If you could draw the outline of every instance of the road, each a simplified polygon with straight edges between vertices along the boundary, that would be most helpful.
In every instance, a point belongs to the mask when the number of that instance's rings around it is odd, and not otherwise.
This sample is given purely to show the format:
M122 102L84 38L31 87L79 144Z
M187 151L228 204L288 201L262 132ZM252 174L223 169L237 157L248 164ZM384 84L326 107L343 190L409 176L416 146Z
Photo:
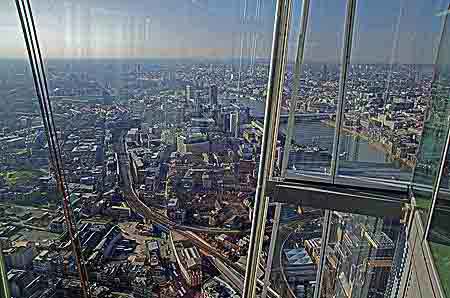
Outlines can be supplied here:
M275 253L273 258L272 273L273 277L271 282L277 290L280 293L282 297L292 298L296 298L294 291L288 281L288 277L286 274L283 261L283 252L286 247L286 244L289 240L296 232L296 227L302 226L309 221L317 218L317 215L307 213L302 215L300 219L281 224L280 224L276 241ZM308 236L308 233L303 234ZM303 239L307 239L311 238L309 237Z
M196 246L210 255L216 258L234 270L237 274L232 279L238 279L243 281L245 276L245 268L231 261L218 250L203 239L195 234L194 232L208 232L223 233L224 231L229 232L229 230L223 230L204 228L197 228L188 226L180 225L170 220L165 216L158 213L158 212L141 201L134 189L131 179L130 162L125 143L123 141L123 136L119 138L120 142L114 145L114 149L118 155L119 159L120 174L122 181L122 190L124 194L124 197L129 206L137 213L142 215L146 220L158 223L168 227L169 230L177 232L187 238ZM273 298L279 298L280 296L273 289L269 287L268 292L268 297ZM257 280L258 288L261 289L263 284L262 280Z
M124 194L124 197L129 206L136 212L142 215L147 220L161 224L178 233L188 238L200 248L203 249L215 257L225 258L229 262L225 257L208 243L196 235L193 231L200 232L210 232L210 229L206 228L195 228L188 226L180 225L170 220L164 215L160 214L157 210L148 206L140 200L132 186L130 175L129 161L128 154L124 154L122 149L122 152L118 152L122 182L122 190ZM119 148L124 146L115 146Z
M276 245L274 250L274 254L272 268L272 278L271 282L283 297L294 298L296 297L292 290L288 282L284 272L283 265L283 251L286 241L289 237L292 231L292 230L286 228L281 224L278 231L278 236L276 240Z
M122 135L119 143L114 144L114 149L118 155L119 159L119 169L122 181L122 190L124 193L125 197L129 202L131 207L138 207L142 203L145 208L151 211L152 216L160 223L168 226L171 228L176 228L184 230L212 234L240 234L244 232L239 229L233 229L215 228L189 225L189 226L176 223L170 220L166 216L159 213L161 211L157 208L151 207L144 204L139 200L137 194L134 189L131 179L130 161Z

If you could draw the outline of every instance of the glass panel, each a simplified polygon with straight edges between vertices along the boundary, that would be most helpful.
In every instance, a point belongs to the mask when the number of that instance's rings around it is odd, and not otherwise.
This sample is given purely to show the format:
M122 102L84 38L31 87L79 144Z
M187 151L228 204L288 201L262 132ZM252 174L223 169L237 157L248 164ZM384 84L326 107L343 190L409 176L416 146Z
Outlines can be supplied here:
M131 294L137 297L147 297L153 294L163 297L197 297L201 294L214 296L218 292L229 292L231 296L240 295L243 285L248 244L261 134L258 123L253 121L263 109L273 26L274 1L253 0L213 1L95 1L40 1L35 4L37 22L47 60L49 84L55 111L55 120L64 142L63 151L66 174L73 197L73 205L80 213L78 228L91 284L106 291Z
M443 161L444 163L444 168L439 186L437 190L438 192L435 204L431 218L430 228L428 232L428 238L431 251L434 257L435 264L439 274L441 283L447 296L450 295L450 274L449 276L450 268L449 262L450 254L450 229L448 225L450 218L450 204L449 189L450 191L448 164L450 159L450 155L448 153L446 157ZM424 210L425 215L428 210Z
M378 218L352 214L333 212L328 243L326 250L321 297L389 297L394 290L394 285L398 283L398 273L400 269L403 251L404 241L403 235L404 231L404 226L398 218Z
M406 182L410 181L423 124L424 112L430 100L430 84L432 76L433 48L439 32L439 21L434 15L436 6L426 1L418 1L411 3L401 0L384 2L380 9L379 3L364 1L357 3L352 48L344 101L342 128L340 132L337 183L354 183L377 187L377 183L382 182L391 186L406 187Z
M448 100L449 96L448 89L449 74L448 66L449 62L448 51L449 45L448 16L445 14L440 18L443 22L442 35L439 40L437 57L431 91L432 95L427 111L422 136L421 145L417 160L417 164L414 172L413 183L414 191L418 207L423 210L424 223L427 221L431 204L431 193L432 187L436 185L437 178L448 127ZM445 183L445 178L441 181Z
M435 186L434 190L437 194L433 212L431 215L431 223L428 235L430 242L430 247L435 260L435 264L440 276L441 283L447 295L450 295L450 278L449 274L450 270L448 260L450 256L450 230L448 226L450 218L450 202L449 193L450 187L448 162L449 164L450 156L447 151L447 155L441 160L440 156L432 156L429 160L430 172L428 177ZM444 147L449 139L446 139L449 127L448 115L449 111L450 56L448 51L450 47L448 15L444 15L445 21L439 48L439 52L435 70L435 80L433 83L433 100L430 107L429 124L431 135L429 139L434 141L435 146ZM424 210L424 218L428 218L429 208L431 201L428 196L425 204L420 205ZM442 176L438 177L439 170L442 165L443 167ZM439 177L441 179L439 185L437 185Z
M275 237L268 235L265 245L263 247L263 255L272 256L272 261L270 264L271 271L266 271L266 277L269 281L269 287L273 290L280 294L281 297L311 297L314 293L314 287L320 255L320 247L322 231L323 210L314 210L310 208L302 208L292 205L283 205L280 209L279 224ZM272 205L269 209L268 221L274 223L274 228L278 227L275 221L276 207ZM272 254L270 251L271 246L273 246Z
M398 218L379 218L331 211L330 231L326 248L324 263L322 268L321 297L387 297L394 292L400 279L401 262L405 240L404 226ZM263 255L270 255L269 239L273 239L274 248L270 276L270 287L284 297L313 297L317 273L320 267L320 255L323 239L322 235L325 210L289 205L284 205L281 210L277 237L269 238L263 250ZM272 221L274 210L269 209L269 221Z
M292 123L293 129L292 145L289 154L286 175L290 178L296 177L303 179L330 179L329 172L331 164L331 155L334 137L334 128L325 120L335 114L338 89L340 52L342 45L342 34L345 18L345 3L341 1L330 1L320 0L311 2L309 20L305 44L304 64L301 66L300 73L295 73L295 57L297 50L297 40L301 31L300 20L301 9L295 10L292 25L293 39L290 48L290 55L291 59L287 66L285 89L283 96L280 123L280 141L284 144L288 127L288 113L290 105L295 107L295 119ZM298 98L292 98L297 94L293 91L298 86Z
M450 254L450 247L447 242L447 244L443 244L436 242L430 242L429 245L434 259L435 265L439 275L440 283L445 293L446 297L448 297L450 290L450 275L449 277L450 269L449 262L448 262ZM445 215L447 221L448 219L448 214Z
M71 258L71 246L60 249L68 244L64 218L60 209L61 197L57 192L55 180L49 162L49 154L46 134L44 129L22 32L14 1L1 1L0 6L0 34L2 41L0 49L0 202L0 297L38 297L44 294L51 295L55 293L55 287L47 287L47 281L70 275L75 283L77 278L74 262Z

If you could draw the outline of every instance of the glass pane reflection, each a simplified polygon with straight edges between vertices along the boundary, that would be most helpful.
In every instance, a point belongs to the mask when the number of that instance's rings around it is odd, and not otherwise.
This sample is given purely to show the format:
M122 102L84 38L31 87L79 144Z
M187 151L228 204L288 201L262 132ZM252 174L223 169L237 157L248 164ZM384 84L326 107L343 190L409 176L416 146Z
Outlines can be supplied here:
M257 124L253 125L256 107L263 108L273 27L274 3L266 0L200 1L97 1L38 1L34 4L36 20L41 36L43 50L48 58L46 63L57 128L64 142L62 148L67 180L73 195L73 210L79 210L78 227L90 283L96 295L122 294L137 297L174 297L225 294L236 296L242 291L248 245L259 148ZM62 283L66 296L74 295L80 286L72 281L73 276L62 275Z
M422 210L424 222L427 222L432 201L431 194L433 187L437 192L439 186L436 185L443 151L446 144L447 131L449 123L448 114L449 110L448 106L449 98L448 86L449 80L449 68L448 70L449 60L448 52L449 46L449 28L450 24L446 21L449 16L445 15L439 19L443 22L442 34L438 42L435 65L433 71L433 80L431 86L431 97L426 110L422 135L412 182L415 197L418 208ZM445 183L446 179L441 180Z
M77 273L70 246L64 249L59 249L69 244L65 226L64 216L61 210L61 197L56 186L56 181L53 177L53 170L50 165L47 139L40 111L32 74L27 55L23 36L14 1L3 1L0 5L0 33L4 42L0 46L0 251L0 297L36 297L55 294L55 288L45 286L48 280L56 281L61 275L72 275L76 283Z
M282 103L282 111L280 121L280 137L283 143L288 130L288 112L291 102L295 102L295 119L292 123L293 129L292 147L289 153L289 159L287 163L287 176L305 179L331 179L329 170L331 165L331 154L334 138L334 129L326 120L335 113L339 81L339 67L338 63L342 46L342 31L345 18L345 2L311 1L308 25L306 32L304 55L304 62L299 73L295 73L294 58L298 50L296 44L301 30L300 19L301 8L294 15L291 31L295 33L290 51L291 63L288 64L286 72L285 90ZM295 94L294 89L298 85L298 98L292 98ZM323 19L327 19L327 26L323 25ZM299 78L299 82L294 81Z
M430 89L434 40L439 32L438 26L433 7L426 1L417 2L413 5L400 0L383 4L383 14L379 16L373 13L376 3L358 2L353 37L353 43L348 74L347 88L344 101L344 111L338 159L338 181L354 177L369 178L361 180L372 182L377 180L401 186L403 184L394 181L409 182L413 167L423 125L424 112L430 100ZM411 19L422 24L420 28L410 27Z
M405 227L398 218L379 218L331 211L331 222L328 240L326 246L324 263L322 268L321 297L384 297L394 291L400 279L401 264L405 242ZM270 274L270 286L283 297L313 297L317 273L320 267L320 254L323 243L322 233L324 221L324 210L314 209L290 205L284 205L281 212L280 223L273 253L272 270ZM265 245L264 255L270 255L269 245Z
M435 200L431 215L430 202L429 196L418 202L423 211L423 217L429 219L425 216L431 216L430 228L428 232L428 240L430 240L430 248L434 257L435 265L439 274L440 280L446 294L450 295L450 282L448 260L450 253L450 231L448 223L450 219L449 174L448 163L449 165L450 156L447 151L447 156L433 156L428 160L429 178L433 180ZM450 62L449 49L450 47L448 15L444 16L445 22L440 43L438 57L435 69L435 80L433 83L433 100L430 107L430 113L428 121L431 128L429 139L435 146L448 147L449 120L448 116L449 112L449 104L450 94L448 90L450 79ZM438 172L442 167L442 173ZM432 146L429 142L428 147Z

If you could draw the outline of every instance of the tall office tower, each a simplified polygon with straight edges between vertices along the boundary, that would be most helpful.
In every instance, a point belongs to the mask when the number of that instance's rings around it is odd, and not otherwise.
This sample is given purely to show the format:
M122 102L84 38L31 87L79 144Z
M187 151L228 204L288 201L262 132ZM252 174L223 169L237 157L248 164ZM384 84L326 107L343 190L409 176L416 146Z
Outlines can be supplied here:
M172 70L169 70L168 74L168 78L169 82L174 82L176 79L176 73L175 71L171 69Z
M191 100L191 86L189 85L186 86L185 94L186 98L185 96L186 101L185 104L189 104L189 103Z
M199 103L200 104L204 103L204 101L202 97L201 90L196 90L195 89L194 94L195 101Z
M322 67L321 77L323 81L328 81L328 71L327 66L325 63Z
M232 135L232 136L236 138L239 137L239 133L240 129L239 124L239 111L235 111L230 114L230 125L229 127L230 131L229 131Z
M203 104L203 97L202 99L200 90L195 90L194 94L194 98L195 112L197 113L201 113L201 104Z
M423 65L422 64L418 64L417 66L416 64L416 70L414 74L415 75L414 78L416 84L420 84L422 80Z
M209 101L210 105L217 105L218 95L218 89L216 85L210 85L209 90Z

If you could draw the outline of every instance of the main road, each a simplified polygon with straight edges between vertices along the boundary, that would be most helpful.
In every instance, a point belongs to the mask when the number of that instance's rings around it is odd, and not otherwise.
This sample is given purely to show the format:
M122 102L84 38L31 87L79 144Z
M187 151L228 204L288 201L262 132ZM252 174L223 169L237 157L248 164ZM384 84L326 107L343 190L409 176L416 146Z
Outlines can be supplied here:
M133 187L133 184L131 180L130 161L123 135L122 134L118 141L114 145L114 150L116 151L118 158L120 174L122 181L122 190L124 194L124 197L129 206L137 213L150 222L155 222L165 226L170 230L180 234L188 239L199 248L211 256L219 260L234 270L235 274L231 279L244 281L245 272L245 268L231 261L219 251L203 239L194 233L194 231L198 232L217 233L230 232L230 230L224 230L192 227L177 224L144 203L139 198ZM268 289L268 297L273 298L279 298L280 296L270 286ZM263 285L263 281L259 280L257 282L259 290Z
M159 209L145 205L138 197L131 178L130 161L126 146L122 136L119 143L115 143L114 147L119 159L119 169L122 183L121 184L125 198L131 207L138 207L142 203L146 210L150 210L152 214L151 218L156 219L160 223L168 226L172 228L177 228L183 230L205 233L212 234L240 234L244 231L237 229L232 229L214 228L198 226L191 226L183 225L173 222L167 217L161 214Z

